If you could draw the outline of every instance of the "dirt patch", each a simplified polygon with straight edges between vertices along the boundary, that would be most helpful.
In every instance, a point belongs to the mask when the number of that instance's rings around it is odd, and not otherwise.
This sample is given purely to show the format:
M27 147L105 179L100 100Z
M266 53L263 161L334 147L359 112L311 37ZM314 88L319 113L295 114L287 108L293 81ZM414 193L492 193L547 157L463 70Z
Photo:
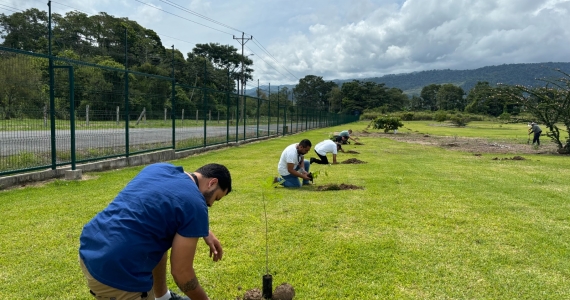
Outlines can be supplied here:
M295 294L294 288L290 284L286 283L282 283L273 291L271 300L291 300L294 298ZM254 288L249 290L244 294L243 298L237 297L236 300L264 300L262 292L259 288ZM237 288L240 289L242 288Z
M352 144L357 145L365 145L363 143L359 142L355 142Z
M360 154L360 152L352 150L346 150L348 151L344 151L344 153L355 154Z
M358 136L377 137L388 138L393 140L410 143L439 147L454 151L463 151L478 154L487 153L510 154L557 154L557 146L546 139L542 145L538 147L524 143L517 144L510 141L492 141L480 138L455 137L435 136L423 133L415 133L389 134L381 132L377 132L365 133L363 130Z
M343 164L362 164L366 163L366 162L359 160L355 158L351 158L341 162Z
M527 160L523 157L519 156L515 156L511 158L501 158L495 157L491 160Z
M348 190L363 189L363 187L356 186L356 185L347 184L341 183L343 184L329 184L316 187L316 190L318 191L322 191L341 190Z
M262 293L260 289L256 288L249 290L244 294L243 300L262 300Z

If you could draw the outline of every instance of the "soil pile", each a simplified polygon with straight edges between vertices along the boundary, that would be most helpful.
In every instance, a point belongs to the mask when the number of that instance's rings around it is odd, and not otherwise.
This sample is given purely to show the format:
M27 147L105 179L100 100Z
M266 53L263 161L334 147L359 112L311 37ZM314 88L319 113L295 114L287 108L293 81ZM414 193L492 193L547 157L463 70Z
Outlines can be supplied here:
M356 185L347 184L341 183L343 184L332 184L324 185L316 187L316 190L318 191L322 191L341 190L346 190L363 189L363 187L356 186Z
M366 162L359 160L355 158L351 158L346 160L340 163L344 164L362 164L366 163Z
M273 293L272 298L274 300L291 300L295 297L295 293L294 289L290 284L284 283L277 287Z
M273 293L271 300L291 300L294 298L295 294L294 288L289 283L283 283L277 287ZM237 300L264 300L261 289L255 288L247 291L242 298L237 297Z
M361 154L357 151L351 150L346 150L348 151L344 151L344 153L355 154Z
M243 300L262 300L262 293L260 289L256 288L249 290L245 293Z

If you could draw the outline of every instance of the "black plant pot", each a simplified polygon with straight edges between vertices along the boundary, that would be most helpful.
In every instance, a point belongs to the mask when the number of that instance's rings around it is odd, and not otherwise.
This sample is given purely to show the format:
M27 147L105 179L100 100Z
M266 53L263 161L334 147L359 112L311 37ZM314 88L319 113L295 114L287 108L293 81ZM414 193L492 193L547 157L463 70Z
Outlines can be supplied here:
M272 275L268 274L267 274L263 276L263 281L262 294L263 298L267 299L271 299L272 297Z

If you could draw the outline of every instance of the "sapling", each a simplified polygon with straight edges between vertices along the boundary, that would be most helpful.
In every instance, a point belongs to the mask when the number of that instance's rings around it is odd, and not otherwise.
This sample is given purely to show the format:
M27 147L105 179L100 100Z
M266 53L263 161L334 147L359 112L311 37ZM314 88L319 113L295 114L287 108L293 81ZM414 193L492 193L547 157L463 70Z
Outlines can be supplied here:
M262 198L264 211L265 225L266 233L265 231L266 243L266 273L262 277L262 297L266 299L272 299L272 276L269 272L268 265L268 222L266 205L265 198L265 191L275 187L279 185L279 182L274 182L274 177L269 177L263 182L262 187Z

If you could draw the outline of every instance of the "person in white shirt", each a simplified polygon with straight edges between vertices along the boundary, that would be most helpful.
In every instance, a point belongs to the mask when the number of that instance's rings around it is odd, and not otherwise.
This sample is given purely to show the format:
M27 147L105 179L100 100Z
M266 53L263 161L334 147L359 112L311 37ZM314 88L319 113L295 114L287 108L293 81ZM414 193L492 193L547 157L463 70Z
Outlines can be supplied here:
M337 143L331 140L325 140L320 142L316 145L314 149L315 153L319 156L319 159L311 157L310 160L310 164L314 163L321 164L329 164L327 157L327 153L332 153L333 160L332 164L337 164L336 156L338 151L344 152L340 143Z
M301 142L290 145L282 152L278 165L278 172L281 177L275 177L274 182L280 182L281 185L285 187L302 187L299 178L303 180L302 184L305 185L309 184L310 179L309 174L310 162L304 159L304 155L310 151L312 145L309 139L303 139Z

